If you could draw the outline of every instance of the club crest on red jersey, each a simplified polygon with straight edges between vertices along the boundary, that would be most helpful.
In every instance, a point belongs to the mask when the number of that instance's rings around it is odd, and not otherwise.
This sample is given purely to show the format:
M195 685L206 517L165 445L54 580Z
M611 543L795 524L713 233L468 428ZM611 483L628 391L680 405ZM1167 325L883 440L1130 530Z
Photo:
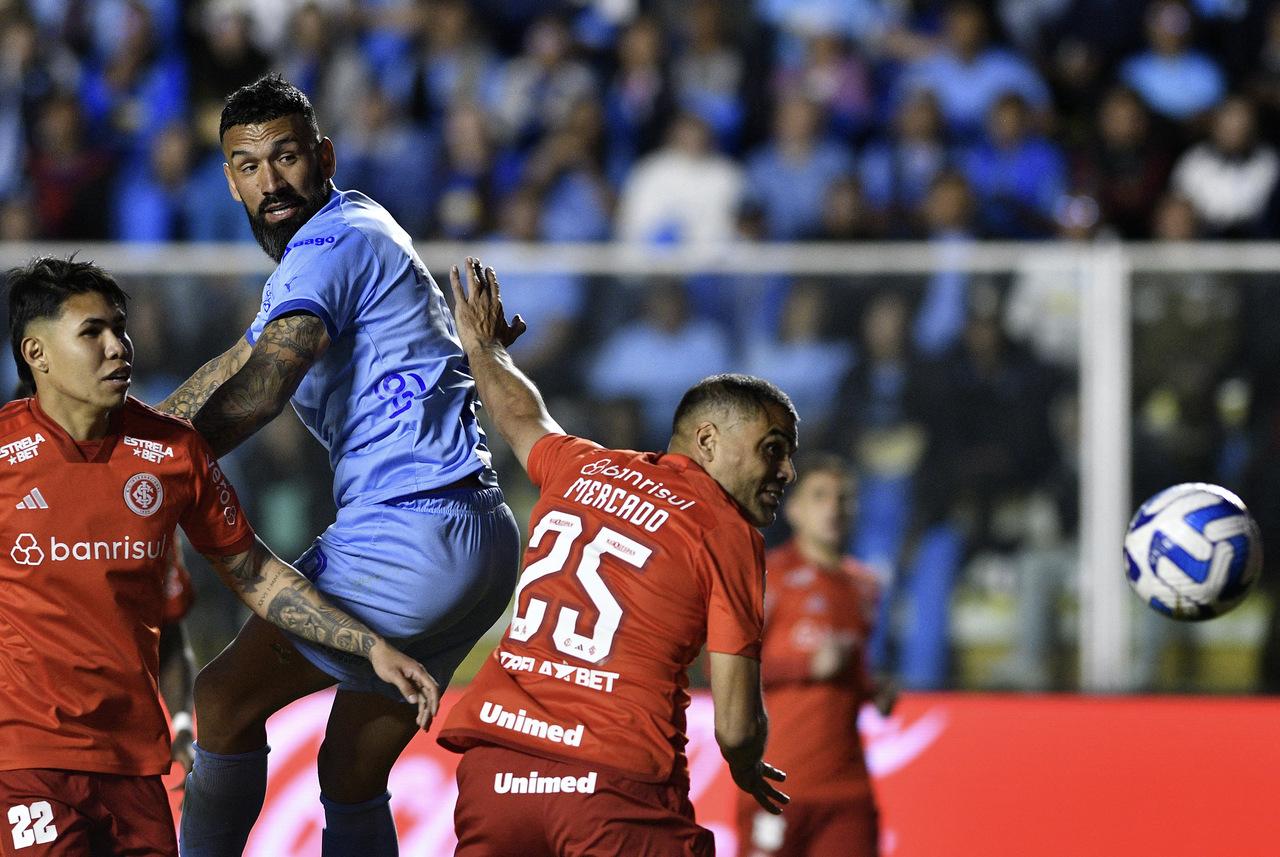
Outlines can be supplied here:
M158 511L163 501L163 489L160 480L155 476L149 473L138 473L129 478L124 487L123 497L126 505L132 512L143 517L148 517Z

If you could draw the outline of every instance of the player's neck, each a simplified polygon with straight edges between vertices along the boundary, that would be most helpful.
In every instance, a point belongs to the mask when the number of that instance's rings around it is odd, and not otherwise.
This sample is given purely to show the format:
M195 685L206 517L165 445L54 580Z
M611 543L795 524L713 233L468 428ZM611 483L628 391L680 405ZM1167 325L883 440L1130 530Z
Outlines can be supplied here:
M50 419L62 428L72 440L79 442L99 440L105 437L110 429L111 410L107 410L54 393L38 391L36 397L41 410Z
M842 556L838 545L828 545L815 540L805 538L798 535L795 539L796 546L804 560L808 563L824 568L835 568L840 566Z

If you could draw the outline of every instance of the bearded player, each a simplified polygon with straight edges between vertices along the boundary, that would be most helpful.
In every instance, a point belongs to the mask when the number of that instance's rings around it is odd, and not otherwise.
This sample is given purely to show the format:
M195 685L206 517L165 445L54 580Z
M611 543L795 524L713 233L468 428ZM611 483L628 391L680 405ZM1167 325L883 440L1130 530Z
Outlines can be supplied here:
M878 600L878 582L871 571L844 553L854 504L854 482L848 465L836 456L821 456L804 462L783 513L792 530L792 540L768 554L769 592L766 600L762 671L765 700L774 725L767 749L771 759L789 771L788 791L793 799L784 818L762 813L748 801L738 800L739 857L875 857L878 853L878 815L856 720L864 702L873 699L884 715L893 707L893 687L872 682L865 665L865 650Z
M292 404L300 419L327 449L333 471L337 518L297 563L327 597L425 664L442 690L458 664L505 609L515 584L520 544L518 527L501 494L475 411L475 389L442 294L414 250L409 236L379 204L360 193L334 188L337 157L304 93L277 76L267 76L231 94L223 111L220 132L229 192L242 203L261 248L279 264L264 288L261 309L240 342L195 373L159 407L190 418L218 456L231 450ZM414 714L363 660L332 653L251 617L231 645L200 672L194 689L198 738L181 821L180 847L187 857L239 857L266 798L268 717L299 697L338 685L317 763L324 817L323 854L387 857L399 851L387 784L392 766L417 730Z
M763 540L756 528L773 522L785 485L792 480L797 418L788 396L766 381L742 375L715 375L689 389L676 411L671 441L665 454L614 450L562 433L533 385L514 365L506 349L524 328L518 315L509 327L503 315L495 272L470 259L464 271L451 273L458 327L477 385L496 426L541 492L532 516L526 561L509 630L443 724L438 741L461 754L455 822L460 857L583 855L710 855L715 847L711 833L696 823L688 795L685 725L688 666L705 644L710 653L716 736L737 785L769 812L780 812L787 798L769 782L784 776L761 759L768 726L758 684L764 577Z
M106 272L86 262L41 258L7 276L11 343L19 374L36 393L0 408L0 665L0 807L9 828L0 838L0 854L22 857L82 857L177 854L173 823L161 776L170 766L169 730L158 698L160 626L164 620L165 580L177 524L233 591L263 621L360 659L417 705L417 721L425 726L436 703L434 683L423 667L395 650L366 626L328 604L296 570L278 560L254 535L231 488L200 436L184 421L158 413L128 395L133 350L126 332L126 295Z

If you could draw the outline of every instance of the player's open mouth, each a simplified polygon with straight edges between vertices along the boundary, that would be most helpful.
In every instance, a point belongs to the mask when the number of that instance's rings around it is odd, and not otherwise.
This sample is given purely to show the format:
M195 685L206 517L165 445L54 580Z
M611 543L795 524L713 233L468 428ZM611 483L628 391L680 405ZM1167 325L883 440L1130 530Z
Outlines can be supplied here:
M782 491L777 489L766 489L759 494L763 503L770 508L777 508L780 504L782 495Z
M300 210L301 203L291 203L271 207L266 210L264 215L266 220L273 223L277 223L290 218Z
M121 386L129 386L131 375L131 369L127 367L115 371L107 375L103 380L114 385Z

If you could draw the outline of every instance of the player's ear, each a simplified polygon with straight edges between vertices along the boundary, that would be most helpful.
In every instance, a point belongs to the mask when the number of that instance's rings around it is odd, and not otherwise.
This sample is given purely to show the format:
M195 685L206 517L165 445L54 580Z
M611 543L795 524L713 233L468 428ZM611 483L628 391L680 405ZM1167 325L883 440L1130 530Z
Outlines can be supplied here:
M317 146L318 155L323 178L327 181L332 179L336 173L336 153L332 141L326 136L321 139Z
M702 421L697 427L694 434L694 444L701 461L706 462L714 461L720 437L719 429L715 423L710 421Z
M236 202L243 202L241 197L232 178L231 168L229 164L224 162L223 166L224 176L227 182L231 195Z
M39 372L43 373L48 371L48 366L42 342L37 337L27 336L20 342L20 350L24 359L33 372Z

